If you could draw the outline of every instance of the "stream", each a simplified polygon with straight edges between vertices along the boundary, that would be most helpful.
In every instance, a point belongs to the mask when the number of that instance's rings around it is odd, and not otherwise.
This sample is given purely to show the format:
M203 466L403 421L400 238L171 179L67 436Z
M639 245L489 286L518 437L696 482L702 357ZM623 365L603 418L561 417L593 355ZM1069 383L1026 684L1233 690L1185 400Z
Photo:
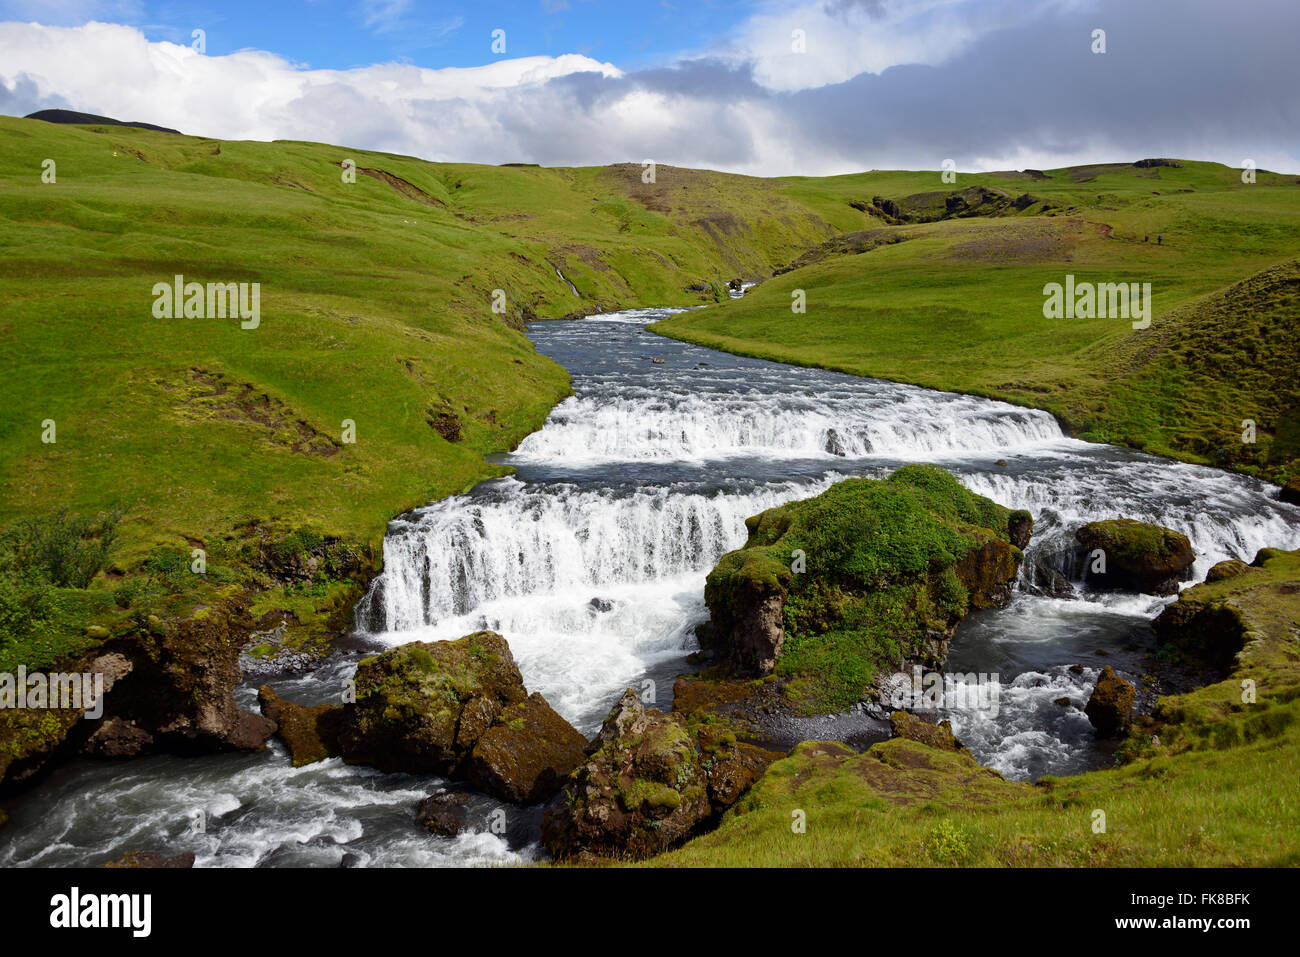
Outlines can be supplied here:
M1036 518L1025 568L1042 559L1074 579L1074 598L1040 597L1023 577L1008 607L971 613L952 641L948 671L999 674L999 708L945 713L978 759L1012 779L1074 773L1109 763L1081 709L1105 663L1136 684L1154 644L1149 622L1171 598L1091 591L1062 558L1078 525L1101 518L1128 517L1169 526L1188 535L1196 552L1196 579L1225 557L1251 560L1260 547L1300 548L1300 509L1278 502L1277 489L1241 476L1067 438L1049 414L988 400L725 354L654 335L645 326L677 310L647 309L528 326L536 348L571 371L575 391L513 453L497 457L515 473L402 515L387 529L383 573L357 608L358 633L321 666L308 674L271 679L282 696L306 703L337 701L341 686L364 653L410 641L451 639L488 627L507 637L527 685L589 737L624 688L650 689L657 707L670 709L674 676L689 671L695 626L706 619L703 579L721 555L745 542L744 519L770 506L816 494L850 474L880 478L903 464L926 461L950 469L968 488ZM264 752L185 759L160 755L115 764L80 760L59 768L10 806L11 822L0 835L0 866L97 866L134 848L196 853L196 866L458 866L516 862L536 857L540 810L515 808L475 795L471 816L483 825L452 839L429 835L413 824L416 803L449 783L434 777L382 774L331 759L295 770L277 739ZM257 710L255 688L268 677L251 673L237 694L242 706Z

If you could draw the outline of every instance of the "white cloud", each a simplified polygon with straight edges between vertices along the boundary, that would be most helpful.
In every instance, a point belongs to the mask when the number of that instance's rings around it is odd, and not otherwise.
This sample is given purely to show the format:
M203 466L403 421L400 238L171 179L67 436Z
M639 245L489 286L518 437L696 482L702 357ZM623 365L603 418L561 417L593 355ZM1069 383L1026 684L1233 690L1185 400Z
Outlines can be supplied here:
M76 109L126 120L142 120L216 138L303 139L410 152L450 159L480 158L490 154L516 159L518 147L499 140L490 117L504 99L555 78L583 72L620 76L616 67L579 55L503 60L472 68L428 69L406 64L381 64L347 70L302 70L278 55L260 51L242 51L222 56L203 56L188 46L164 41L150 42L135 28L95 22L78 27L46 27L33 24L0 23L0 80L12 88L27 79L43 97L56 94ZM455 134L478 137L466 143Z

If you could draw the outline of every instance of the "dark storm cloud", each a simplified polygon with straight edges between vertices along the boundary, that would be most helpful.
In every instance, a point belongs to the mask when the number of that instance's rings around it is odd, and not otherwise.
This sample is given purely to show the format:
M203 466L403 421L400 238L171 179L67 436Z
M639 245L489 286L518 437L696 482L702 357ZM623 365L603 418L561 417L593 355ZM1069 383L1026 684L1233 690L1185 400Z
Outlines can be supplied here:
M1296 152L1300 117L1300 68L1293 39L1300 33L1300 5L1279 4L1268 17L1241 15L1229 5L1193 0L1179 7L1177 17L1155 4L1109 3L1094 14L996 32L941 67L903 66L828 87L791 94L786 110L797 138L812 147L843 153L915 153L917 167L930 168L941 157L1008 155L1018 149L1063 153L1091 148L1115 149L1118 160L1139 152L1199 157L1209 148L1246 157L1263 150ZM1105 29L1106 53L1091 53L1092 29Z

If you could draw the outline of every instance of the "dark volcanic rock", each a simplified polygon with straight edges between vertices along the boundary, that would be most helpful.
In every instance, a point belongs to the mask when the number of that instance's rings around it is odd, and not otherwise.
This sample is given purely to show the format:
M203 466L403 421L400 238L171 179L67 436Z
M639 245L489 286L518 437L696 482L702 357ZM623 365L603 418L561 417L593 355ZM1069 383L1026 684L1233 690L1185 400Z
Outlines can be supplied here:
M360 662L355 676L356 702L345 705L338 719L338 745L345 762L368 764L387 772L434 773L470 781L503 800L526 802L541 800L556 792L581 758L586 741L537 694L528 695L506 640L494 632L481 631L455 641L409 643Z
M86 742L82 749L85 754L107 758L133 757L148 752L154 745L154 736L138 726L132 720L119 718L109 718L100 723L98 727Z
M355 677L356 702L346 706L340 734L340 751L347 762L369 764L386 772L451 774L468 755L481 734L487 730L506 706L521 701L528 695L506 640L493 632L478 632L453 642L408 643L359 663Z
M1107 665L1103 669L1084 710L1100 737L1119 737L1126 733L1132 719L1133 708L1136 701L1136 690L1131 684L1116 675L1112 667Z
M1296 505L1300 505L1300 476L1296 476L1291 478L1283 487L1280 494L1281 501Z
M1090 551L1100 549L1105 555L1105 574L1093 574L1089 560L1088 582L1096 587L1127 590L1160 595L1175 594L1178 590L1178 583L1189 578L1195 555L1187 538L1179 532L1160 526L1128 519L1117 519L1089 523L1076 531L1075 536L1079 544Z
M780 755L737 742L734 734L714 724L690 722L685 716L645 708L637 694L629 688L615 705L589 748L587 757L546 811L542 829L543 842L555 858L577 858L585 854L642 859L669 848L710 826Z
M504 708L495 724L480 736L466 764L466 775L475 786L501 799L522 804L542 800L554 794L583 759L587 740L550 707L542 695L535 692L526 699Z
M426 798L418 805L416 813L416 823L433 833L451 837L460 833L465 827L468 821L470 798L462 792L449 791L437 793Z
M278 735L289 749L293 765L299 767L339 754L338 738L343 710L341 706L326 704L311 706L297 704L280 698L269 685L262 685L257 692L262 715L276 723Z
M232 694L242 679L238 655L255 626L244 605L232 600L217 606L198 608L190 617L172 622L161 628L140 629L116 646L132 661L132 671L106 699L110 716L126 718L153 735L158 749L186 753L260 749L275 728L272 721L239 708Z
M1046 597L1063 598L1069 598L1074 596L1074 587L1066 576L1043 559L1039 559L1034 564L1031 571L1029 587L1032 592Z

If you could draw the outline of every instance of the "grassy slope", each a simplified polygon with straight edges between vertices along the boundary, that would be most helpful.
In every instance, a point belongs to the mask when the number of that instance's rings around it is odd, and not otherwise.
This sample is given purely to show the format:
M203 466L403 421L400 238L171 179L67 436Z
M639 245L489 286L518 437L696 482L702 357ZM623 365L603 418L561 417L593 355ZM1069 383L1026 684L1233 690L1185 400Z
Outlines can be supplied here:
M1130 759L1122 767L1065 778L1045 778L1034 785L1006 781L967 757L895 738L858 755L838 743L808 742L770 769L715 831L649 863L659 866L1300 866L1300 805L1295 788L1300 766L1300 552L1274 552L1262 566L1223 582L1199 585L1183 594L1184 602L1231 607L1249 638L1229 679L1159 703L1152 720L1135 729L1125 747ZM792 812L806 813L806 834L791 831ZM1257 701L1242 703L1244 679L1256 682ZM1105 812L1105 833L1094 832L1094 811Z
M1040 200L1017 214L880 227L878 234L905 241L826 259L771 279L744 298L655 324L655 331L705 345L757 356L985 395L1049 409L1077 432L1195 461L1234 465L1280 478L1300 452L1300 392L1292 371L1300 357L1300 188L1295 179L1261 172L1255 185L1242 185L1239 172L1214 164L1187 162L1183 168L1084 168L1049 171L1045 181L994 174L960 175L952 190L980 184ZM1053 320L1042 317L1044 283L1063 282L1066 272L1091 282L1151 282L1154 304L1152 328L1138 332L1124 319ZM902 197L939 187L937 173L872 173L819 180L791 180L791 193L814 205ZM1257 421L1259 444L1241 444L1242 419ZM806 290L807 314L791 314L791 294Z
M238 534L251 523L288 530L304 525L374 547L394 513L500 473L483 454L509 448L540 422L569 386L565 371L536 353L520 330L522 319L640 305L688 305L716 299L729 277L758 278L839 229L861 226L863 214L834 208L830 223L786 196L781 183L659 166L655 184L642 184L640 166L580 169L451 165L309 143L224 142L115 127L79 127L0 117L0 341L5 359L0 395L0 526L66 507L79 514L120 509L124 516L115 564L128 573L154 550ZM233 319L154 319L152 286L179 273L191 281L261 282L261 327L243 331ZM44 641L42 658L75 645L84 614L72 613L62 640ZM463 439L449 442L428 421L448 412L458 417ZM357 163L356 183L344 184L339 163L349 157ZM494 289L508 293L505 315L490 311ZM41 182L42 160L57 163L57 183ZM57 443L40 442L45 419L57 422ZM340 443L345 418L356 422L356 444ZM554 274L556 265L578 287L580 299Z

